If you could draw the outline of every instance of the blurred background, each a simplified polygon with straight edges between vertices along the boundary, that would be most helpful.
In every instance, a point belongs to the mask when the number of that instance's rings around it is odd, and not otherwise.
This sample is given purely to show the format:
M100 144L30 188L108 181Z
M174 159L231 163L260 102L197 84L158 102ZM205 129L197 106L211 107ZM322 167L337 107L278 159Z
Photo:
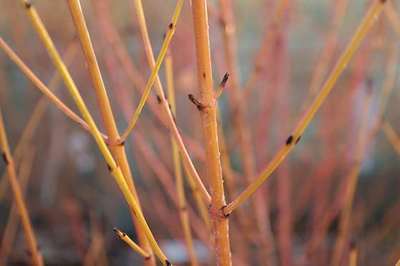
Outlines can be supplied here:
M337 257L340 265L347 265L353 251L358 253L358 265L394 265L400 257L400 156L400 114L397 108L400 98L398 77L400 24L397 1L390 2L378 19L293 152L249 202L242 206L230 216L231 241L234 265L327 265ZM288 137L320 88L368 9L372 1L326 0L250 0L233 2L236 64L237 74L230 78L219 100L220 122L225 146L221 155L228 203L261 172ZM26 189L25 195L29 213L46 265L143 265L143 259L116 237L112 227L118 227L136 240L136 235L127 206L91 136L46 100L42 100L42 95L5 54L0 51L0 103L11 148L15 150L37 107L43 109L15 159L20 182ZM156 97L153 93L126 145L130 165L144 213L157 239L172 262L178 265L190 265L177 207L170 134L162 119ZM132 0L81 0L82 7L119 130L124 130L137 105L150 72ZM188 99L187 94L199 95L197 83L195 49L190 1L186 1L169 50L172 58L177 107L176 122L194 164L206 185L205 153L199 112ZM41 80L46 84L72 109L79 113L49 57L20 1L0 0L0 35ZM100 128L104 129L86 63L66 1L37 1L33 3L65 61L81 93ZM5 173L5 164L0 162L0 217L1 261L7 265L27 265L29 258L23 232L11 210L13 199ZM209 1L210 39L215 87L229 69L224 38L227 29L219 1ZM154 54L158 54L176 2L171 0L142 1ZM186 181L185 186L196 255L201 265L214 265L212 246L207 229L198 214L192 193ZM237 111L242 112L249 141L247 149L243 148L237 120ZM341 235L342 214L348 204L352 205L348 229ZM166 84L164 65L159 72L162 84ZM350 198L348 190L356 181L354 199ZM16 231L11 237L6 235L7 229ZM239 92L239 99L234 97L234 85ZM338 239L344 241L340 247Z

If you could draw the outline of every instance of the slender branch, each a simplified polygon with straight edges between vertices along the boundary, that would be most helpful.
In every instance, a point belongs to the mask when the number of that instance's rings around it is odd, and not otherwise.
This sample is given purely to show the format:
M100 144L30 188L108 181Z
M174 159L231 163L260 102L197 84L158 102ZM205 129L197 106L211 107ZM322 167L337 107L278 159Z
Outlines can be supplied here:
M20 184L17 178L14 161L10 151L1 110L0 111L0 141L1 151L2 157L7 168L9 182L14 195L14 199L17 207L18 213L20 217L25 235L27 244L32 257L32 261L34 265L41 266L43 265L43 259L40 253L36 238L34 233L27 209L27 207L23 195Z
M194 191L199 191L204 200L205 204L209 205L211 201L211 198L204 184L195 168L183 141L180 134L179 130L176 125L175 121L170 109L167 101L165 97L163 88L160 80L158 76L156 76L155 86L156 84L157 95L159 98L161 106L168 120L168 124L169 128L173 135L178 145L182 158L183 165L188 177L189 183L192 179L195 186ZM142 0L134 0L134 5L137 16L138 17L139 27L142 37L144 45L147 60L149 65L151 69L154 69L156 64L148 32L142 4Z
M174 169L175 176L176 188L178 199L178 209L183 230L184 237L192 266L197 266L198 264L196 253L193 246L193 240L191 231L186 199L184 187L184 183L181 165L181 160L177 144L171 133L172 154ZM165 64L165 70L167 83L168 95L168 101L171 107L172 113L176 119L176 111L175 92L174 85L173 68L172 55L168 53Z
M291 135L287 139L285 143L275 155L271 162L267 166L265 169L243 192L224 209L224 213L228 215L255 193L260 186L266 181L292 150L301 138L301 136L333 88L341 74L345 69L347 65L374 23L377 17L381 14L385 1L380 0L376 0L372 5L364 17L353 37L343 53L318 94L303 117L298 124Z
M51 91L31 70L18 56L4 40L0 36L0 47L7 55L20 69L29 80L35 85L38 90L42 93L61 111L68 117L72 120L77 123L86 130L89 130L89 128L85 121L83 120L74 112L68 107L53 93ZM102 134L105 139L107 137L103 134Z
M127 128L121 137L121 142L125 141L128 136L135 126L138 119L150 94L152 88L158 76L158 72L165 57L168 50L169 45L175 32L176 26L183 6L184 0L178 0L172 17L171 22L168 26L168 29L166 34L160 51L150 76L147 82L142 96L132 118L129 123Z
M48 101L46 95L43 95L38 101L32 112L27 124L26 125L17 144L13 153L13 158L19 158L23 152L27 143L32 139L34 133L38 126L40 121L43 116L48 105ZM48 90L52 91L56 89L60 83L61 79L56 70L48 84ZM65 54L65 62L68 64L71 60L74 55L75 55L76 49L75 43L72 43L67 50ZM5 182L6 180L5 173L0 181L0 200L3 198L7 187ZM81 121L86 124L83 120Z
M203 134L206 141L205 145L206 155L206 168L211 190L211 194L210 217L213 228L214 246L217 265L232 265L231 256L229 234L229 221L227 216L221 215L221 211L225 206L225 199L218 140L217 112L215 94L213 89L212 70L208 27L207 4L207 0L192 0L192 11L196 50L197 68L197 75L201 96L201 102L208 107L200 111L202 122Z
M73 21L77 31L82 48L88 67L93 86L95 89L98 104L105 126L107 133L108 131L110 141L112 141L119 137L117 127L114 118L109 99L96 58L91 40L86 24L81 8L79 0L69 0L68 2Z
M0 265L7 265L7 260L8 256L14 245L14 241L17 235L20 220L18 216L18 207L15 202L13 202L7 221L6 225L2 233L3 236L1 241L0 260ZM27 186L31 172L33 164L34 154L34 148L29 148L31 149L27 149L26 153L22 159L18 170L18 174L23 197L25 197Z

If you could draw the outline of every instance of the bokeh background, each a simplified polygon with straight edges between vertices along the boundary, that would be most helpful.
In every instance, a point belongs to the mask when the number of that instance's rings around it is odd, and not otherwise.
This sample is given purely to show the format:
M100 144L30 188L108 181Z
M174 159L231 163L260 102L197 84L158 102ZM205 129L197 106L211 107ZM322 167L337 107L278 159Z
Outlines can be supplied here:
M352 249L356 249L359 257L358 265L393 265L400 257L400 156L400 140L395 132L400 132L398 105L400 98L398 77L400 24L397 16L397 1L391 1L390 10L384 10L294 151L257 193L256 205L248 203L231 215L231 239L235 265L328 265L332 260L340 226L340 214L346 204L346 192L351 180L350 173L360 165L351 217L341 265L346 265ZM236 40L241 98L251 141L251 150L257 172L261 172L290 134L354 33L371 1L281 0L233 1L236 29ZM121 228L134 239L136 235L125 203L90 135L70 120L51 104L43 104L46 109L19 157L15 158L21 183L26 183L26 199L32 221L46 265L142 265L142 259L115 236L112 227ZM82 0L82 6L119 129L124 130L136 106L150 71L147 63L132 1ZM172 261L179 265L189 264L177 208L173 201L175 185L169 132L153 111L158 109L156 96L152 94L137 125L126 145L130 164L144 212L156 237ZM190 1L186 1L170 49L173 61L177 106L176 120L192 159L201 176L205 181L204 147L199 112L187 98L188 94L199 95L196 74L196 61ZM64 56L70 71L99 126L103 128L89 75L66 1L35 0L35 5L58 49ZM56 72L20 1L0 0L0 32L2 37L46 85L53 79ZM13 150L42 96L4 53L0 51L0 104L11 146ZM226 150L223 156L230 164L235 182L227 181L227 202L231 201L254 177L245 176L243 162L246 156L240 148L235 122L235 108L229 99L230 81L219 100ZM143 3L154 52L158 53L175 4L172 0L148 0ZM227 70L219 1L209 1L210 36L215 86ZM196 253L202 265L213 265L213 253L206 228L194 210L191 215ZM2 162L0 168L0 238L4 239L13 199ZM26 265L29 259L22 229L17 225L15 237L8 245L7 265ZM77 110L62 81L53 80L52 89L72 110ZM136 72L133 79L126 70L126 65L117 54L119 49L124 49ZM195 210L191 190L186 186L189 205ZM119 35L121 43L114 43L109 27ZM159 75L165 85L165 70L163 66Z

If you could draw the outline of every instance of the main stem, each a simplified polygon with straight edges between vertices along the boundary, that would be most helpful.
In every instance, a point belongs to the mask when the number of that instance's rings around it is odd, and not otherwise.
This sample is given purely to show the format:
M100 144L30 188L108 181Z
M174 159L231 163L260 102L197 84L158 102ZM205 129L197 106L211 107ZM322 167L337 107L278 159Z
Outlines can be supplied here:
M202 104L207 107L201 110L202 125L204 138L205 138L206 162L207 173L211 191L210 217L214 236L214 245L217 265L231 265L231 257L229 235L229 222L227 217L223 216L220 211L225 207L225 199L220 158L218 139L217 112L215 95L213 89L212 70L210 54L208 25L207 6L206 0L192 0L192 9L195 39L197 63L197 72Z
M111 144L110 149L111 152L119 166L120 166L129 188L138 202L139 201L126 154L124 145L115 145L119 140L120 136L117 128L107 92L100 71L94 51L91 40L81 8L79 0L69 0L69 5L71 12L79 37L88 66L89 72L95 89L96 97L104 125ZM144 249L152 255L149 244L144 233L135 219L133 219L137 231L140 244ZM146 265L155 265L154 257L151 255L151 259L146 261Z

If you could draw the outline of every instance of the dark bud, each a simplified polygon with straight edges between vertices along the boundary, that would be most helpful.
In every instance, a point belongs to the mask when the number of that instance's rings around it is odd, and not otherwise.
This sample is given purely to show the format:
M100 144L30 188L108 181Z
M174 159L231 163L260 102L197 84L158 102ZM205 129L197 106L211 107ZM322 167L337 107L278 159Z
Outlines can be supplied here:
M293 141L293 137L291 134L286 141L286 145L291 145Z
M156 97L157 99L157 101L160 105L162 101L162 100L160 96L158 95Z
M204 108L203 104L199 101L191 94L189 94L188 97L191 102L196 106L199 111L203 110Z
M225 211L225 207L226 209L227 205L224 205L220 210L222 214L222 215L224 218L228 218L230 215L230 213L226 214Z
M227 82L229 77L229 73L227 71L224 75L222 80L221 81L220 85L221 87L225 87L225 86Z

